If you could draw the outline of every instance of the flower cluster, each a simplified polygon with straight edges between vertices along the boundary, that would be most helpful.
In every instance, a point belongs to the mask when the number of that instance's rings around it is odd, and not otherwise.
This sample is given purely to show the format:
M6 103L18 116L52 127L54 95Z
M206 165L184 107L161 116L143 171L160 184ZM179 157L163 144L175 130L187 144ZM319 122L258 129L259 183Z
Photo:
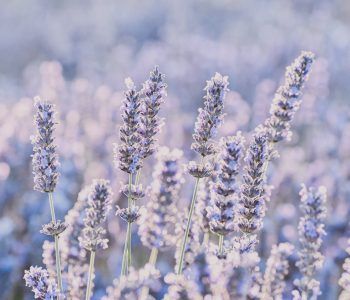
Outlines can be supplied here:
M97 179L99 180L94 180L90 188L88 199L88 207L85 212L86 216L84 219L84 228L82 231L82 235L79 240L82 246L88 250L92 251L96 251L98 249L103 249L107 248L108 239L103 238L106 232L102 225L106 221L107 215L111 207L111 197L112 193L109 181L101 179Z
M182 181L182 175L180 161L182 157L182 151L177 149L171 150L165 147L162 147L157 154L157 158L158 162L153 173L153 180L149 195L149 201L146 206L146 210L140 219L139 226L139 233L142 243L150 249L154 248L161 249L168 247L174 244L174 225L177 219L176 215L178 210L176 205L178 200Z
M299 259L296 265L299 269L302 275L302 279L295 280L295 284L298 289L293 291L294 299L315 298L320 294L320 289L319 282L313 278L317 270L320 269L323 263L323 257L320 251L320 249L322 242L322 238L325 234L324 225L324 220L326 216L326 189L323 187L319 187L318 189L312 188L307 189L304 184L300 192L301 201L300 208L303 215L300 220L298 228L299 232L299 238L301 246L300 250L298 251Z
M234 230L234 206L238 197L237 193L237 189L236 177L239 172L239 161L243 153L244 139L240 132L236 136L228 137L221 140L221 150L218 174L212 195L212 206L207 208L210 223L209 223L211 231L219 235L226 235Z
M238 225L242 232L249 234L255 233L257 231L262 227L262 219L265 214L265 200L264 196L265 186L265 170L268 154L268 143L266 131L264 128L258 127L255 131L253 138L246 155L245 160L246 164L243 179L244 182L241 187L239 203L239 212Z
M164 98L165 98L167 94L166 90L167 86L164 82L164 76L159 70L157 66L150 72L150 76L148 80L144 83L142 88L141 93L143 97L142 102L140 122L140 126L139 131L142 137L141 145L142 153L142 158L147 158L155 152L155 138L156 134L160 131L161 124L161 120L158 115L160 109L160 105L164 102Z
M299 108L300 102L301 91L310 71L314 58L314 54L310 52L302 52L300 56L286 69L284 85L279 88L276 93L270 110L271 117L267 119L266 124L269 129L269 137L270 141L275 143L287 139L291 137L290 124L294 117L295 113Z
M222 122L223 118L224 101L228 88L228 77L217 73L207 83L205 88L206 94L204 98L204 108L200 108L196 123L193 136L194 141L191 148L204 157L215 153L215 148L211 140L216 134L217 129Z
M146 264L143 268L137 271L133 270L126 276L122 276L119 280L115 280L112 287L107 287L107 295L101 298L104 300L110 300L119 299L123 300L134 299L141 299L140 296L142 288L146 287L151 290L155 290L159 289L159 282L160 274L158 270L154 268L151 264Z
M33 166L34 182L34 189L41 192L53 192L57 184L59 176L58 168L59 164L58 160L58 156L56 152L56 146L54 143L53 133L55 128L55 106L52 104L37 97L35 100L35 104L36 112L34 120L37 128L37 132L36 136L32 138L33 150L32 162Z
M127 78L125 81L127 87L127 91L125 93L125 98L121 108L123 124L120 128L120 138L121 142L120 145L115 145L115 161L117 166L123 171L130 173L136 173L136 171L142 167L142 160L140 148L141 137L139 133L140 115L140 106L141 104L139 92L136 91L136 87L131 79Z
M201 295L197 289L196 283L182 275L176 275L172 273L167 275L166 276L164 280L169 285L167 294L164 296L164 300L198 300L202 299Z
M55 283L49 279L49 275L47 270L41 268L36 266L31 266L30 269L25 271L24 279L27 286L31 288L34 294L34 298L43 300L56 299L59 294Z
M289 265L288 258L292 253L294 248L291 244L287 243L282 243L277 246L273 246L270 257L267 261L262 288L262 295L263 299L270 300L279 299L283 299L283 293L286 285L285 278L288 273Z

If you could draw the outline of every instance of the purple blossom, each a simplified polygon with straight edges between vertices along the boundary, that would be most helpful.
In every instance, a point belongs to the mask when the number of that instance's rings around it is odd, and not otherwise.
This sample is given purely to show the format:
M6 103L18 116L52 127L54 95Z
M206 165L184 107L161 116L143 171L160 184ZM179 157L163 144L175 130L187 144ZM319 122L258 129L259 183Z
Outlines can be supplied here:
M191 146L193 150L200 154L204 157L215 153L215 147L211 140L216 134L217 129L221 124L223 120L224 99L228 90L228 77L217 73L209 80L204 90L206 91L206 96L204 96L204 108L200 108L196 123L193 136L194 141Z
M41 100L39 97L35 97L35 103L36 113L34 119L37 131L36 135L32 137L33 151L32 161L34 178L34 189L41 192L53 192L57 184L59 176L58 167L59 167L58 156L56 150L56 146L54 142L54 135L53 135L55 127L55 106L49 102Z
M86 216L84 219L84 224L85 226L82 232L82 235L79 240L82 246L88 250L92 251L96 251L98 249L106 249L107 247L108 239L103 238L106 232L102 225L106 221L107 215L111 207L111 199L112 193L109 181L101 179L96 179L98 180L94 180L90 188L88 199L88 207L85 212Z

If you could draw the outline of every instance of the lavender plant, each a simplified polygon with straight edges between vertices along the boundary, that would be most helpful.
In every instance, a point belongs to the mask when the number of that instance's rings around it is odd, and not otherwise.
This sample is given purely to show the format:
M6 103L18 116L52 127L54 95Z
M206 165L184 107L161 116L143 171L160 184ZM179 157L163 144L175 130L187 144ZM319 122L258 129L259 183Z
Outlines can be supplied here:
M206 94L204 98L204 108L200 108L195 127L193 137L192 149L202 156L200 164L191 161L188 166L188 171L196 180L189 211L186 228L181 247L181 253L177 271L177 275L182 273L184 256L189 233L196 200L199 183L201 178L208 177L212 171L212 167L207 163L203 162L206 156L214 154L216 150L212 140L215 136L218 128L223 120L224 99L228 89L228 77L216 73L207 83L205 88Z
M298 228L299 234L300 248L298 252L299 259L296 265L303 277L294 281L296 288L293 292L293 299L317 299L317 296L321 294L320 289L320 284L314 277L316 273L322 266L324 258L320 251L320 249L322 242L322 237L326 234L324 228L324 220L326 216L326 189L323 187L319 187L318 189L312 188L307 189L304 184L300 192L301 201L300 208L303 214L300 220Z
M97 250L108 248L108 239L104 238L106 231L103 227L103 224L106 220L108 213L111 208L111 197L112 193L109 181L100 179L98 180L94 180L90 188L88 199L88 206L86 209L86 216L84 219L84 228L82 231L82 235L79 239L81 246L90 252L90 260L88 280L85 300L90 300L91 294L92 276L93 278L95 255Z
M37 131L35 136L32 138L33 150L32 160L34 179L34 189L43 193L48 193L51 216L51 222L43 226L42 233L49 235L54 237L55 247L56 272L59 292L62 293L63 289L61 274L59 243L59 235L66 229L66 225L62 221L56 219L52 193L54 192L59 177L58 166L59 166L58 157L56 150L56 146L54 142L55 116L55 106L52 104L37 97L35 101L36 114L34 119Z
M145 82L141 91L137 92L134 84L131 79L126 79L127 90L122 108L122 112L123 124L120 129L120 134L121 144L115 148L116 156L116 161L122 171L129 173L129 183L122 190L128 199L128 207L125 209L118 209L118 213L121 218L127 222L127 231L122 264L122 274L126 275L131 265L131 246L132 224L139 218L139 210L134 201L143 197L142 187L139 183L140 175L140 170L143 160L155 152L156 146L156 141L155 136L160 131L161 121L158 115L161 105L164 101L166 94L166 85L163 81L165 76L160 73L158 67L156 67L150 74L150 78Z

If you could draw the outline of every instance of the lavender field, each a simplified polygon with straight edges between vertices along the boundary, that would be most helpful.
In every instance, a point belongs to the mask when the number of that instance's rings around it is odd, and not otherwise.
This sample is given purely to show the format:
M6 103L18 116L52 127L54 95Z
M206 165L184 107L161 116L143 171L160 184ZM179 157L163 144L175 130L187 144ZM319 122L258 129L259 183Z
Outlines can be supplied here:
M350 299L350 3L344 0L266 0L106 1L15 1L0 1L0 299L144 300L153 299L205 300L252 299L269 300Z

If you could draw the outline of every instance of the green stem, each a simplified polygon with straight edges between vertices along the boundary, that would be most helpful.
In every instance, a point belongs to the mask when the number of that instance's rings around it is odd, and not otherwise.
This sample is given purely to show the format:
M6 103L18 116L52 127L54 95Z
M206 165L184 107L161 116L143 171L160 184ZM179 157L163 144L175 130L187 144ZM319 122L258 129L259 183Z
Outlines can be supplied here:
M85 300L90 300L91 296L92 286L92 279L94 270L95 252L96 251L91 251L90 254L90 262L89 266L88 281L87 287Z
M56 269L57 277L59 292L62 293L63 293L63 289L61 271L60 255L59 246L59 236L57 235L54 236L55 244L55 253ZM55 224L56 224L56 219L53 201L53 196L51 192L49 194L49 202L51 214L52 223Z
M223 253L223 249L224 237L223 235L219 235L219 254L222 255Z
M183 264L184 257L186 245L187 245L188 237L191 224L192 217L194 210L196 200L197 196L198 189L200 178L196 178L196 182L195 185L191 202L189 214L186 227L185 234L182 243L181 248L181 252L180 259L177 272L178 275L182 274Z
M127 275L128 271L128 264L127 260L128 254L128 240L130 228L129 222L128 221L126 236L126 240L124 245L124 249L122 263L121 276L126 275Z

